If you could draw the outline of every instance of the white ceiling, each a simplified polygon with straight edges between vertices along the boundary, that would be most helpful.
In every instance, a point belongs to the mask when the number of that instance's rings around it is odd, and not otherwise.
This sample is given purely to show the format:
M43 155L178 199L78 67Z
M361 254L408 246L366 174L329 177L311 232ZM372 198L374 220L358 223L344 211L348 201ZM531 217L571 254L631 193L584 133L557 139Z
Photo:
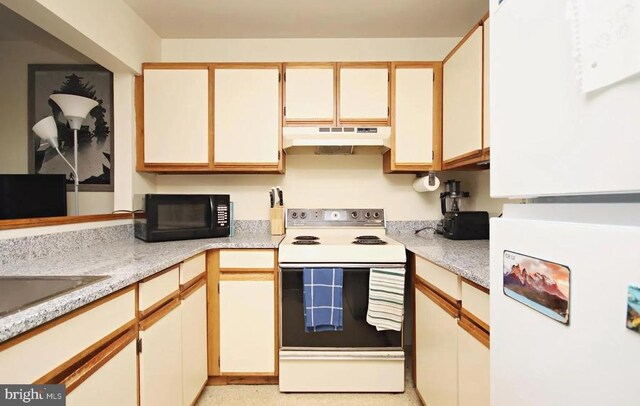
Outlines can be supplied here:
M488 11L488 0L160 0L125 0L152 29L162 38L383 38L416 37L461 37Z

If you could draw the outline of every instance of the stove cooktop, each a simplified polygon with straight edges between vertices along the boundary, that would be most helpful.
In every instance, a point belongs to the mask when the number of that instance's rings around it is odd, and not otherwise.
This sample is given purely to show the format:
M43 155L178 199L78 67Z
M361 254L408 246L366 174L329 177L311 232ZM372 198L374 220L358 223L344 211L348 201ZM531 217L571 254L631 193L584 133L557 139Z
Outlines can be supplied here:
M325 263L401 264L407 262L404 245L386 237L384 209L287 209L287 233L279 247L279 263L302 263L306 264Z

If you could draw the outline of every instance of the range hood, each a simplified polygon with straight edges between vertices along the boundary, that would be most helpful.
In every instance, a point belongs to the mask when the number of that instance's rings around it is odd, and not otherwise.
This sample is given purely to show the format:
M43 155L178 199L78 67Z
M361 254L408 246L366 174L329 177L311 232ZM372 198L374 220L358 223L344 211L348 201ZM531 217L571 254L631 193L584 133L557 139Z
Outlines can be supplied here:
M390 149L390 141L391 127L283 127L283 146L285 153L290 154L346 155L359 154L382 154Z

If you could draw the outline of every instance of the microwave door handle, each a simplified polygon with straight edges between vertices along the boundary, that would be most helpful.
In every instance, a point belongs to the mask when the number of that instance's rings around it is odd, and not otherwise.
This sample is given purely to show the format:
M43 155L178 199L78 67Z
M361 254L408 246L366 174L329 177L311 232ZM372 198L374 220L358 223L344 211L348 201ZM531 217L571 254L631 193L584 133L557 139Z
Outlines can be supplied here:
M216 226L215 216L214 205L214 199L211 195L209 198L210 214L210 219L211 217L210 224L210 229L213 230Z

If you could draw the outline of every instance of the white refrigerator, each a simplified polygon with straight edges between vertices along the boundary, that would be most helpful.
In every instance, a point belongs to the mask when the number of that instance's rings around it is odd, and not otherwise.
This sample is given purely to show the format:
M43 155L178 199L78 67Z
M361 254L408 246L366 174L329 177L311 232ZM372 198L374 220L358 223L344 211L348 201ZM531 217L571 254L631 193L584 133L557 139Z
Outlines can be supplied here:
M525 199L527 204L505 205L502 218L491 219L491 405L498 406L611 405L615 406L640 405L640 213L640 16L640 0L490 0L490 24L491 196Z

